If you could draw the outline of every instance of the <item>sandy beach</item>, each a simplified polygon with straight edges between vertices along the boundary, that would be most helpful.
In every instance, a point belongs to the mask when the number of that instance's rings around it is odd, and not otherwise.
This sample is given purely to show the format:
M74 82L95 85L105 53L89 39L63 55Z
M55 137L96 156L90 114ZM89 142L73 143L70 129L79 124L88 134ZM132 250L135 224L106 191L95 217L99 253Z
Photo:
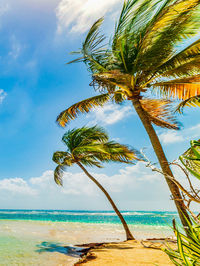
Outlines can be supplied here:
M125 242L104 244L98 247L91 249L85 257L74 265L98 266L103 265L112 266L133 265L137 266L144 265L159 265L157 266L166 265L173 265L168 257L160 248L165 246L160 242L155 243L147 241L144 241L143 244L139 241L127 241ZM172 245L175 246L175 244Z

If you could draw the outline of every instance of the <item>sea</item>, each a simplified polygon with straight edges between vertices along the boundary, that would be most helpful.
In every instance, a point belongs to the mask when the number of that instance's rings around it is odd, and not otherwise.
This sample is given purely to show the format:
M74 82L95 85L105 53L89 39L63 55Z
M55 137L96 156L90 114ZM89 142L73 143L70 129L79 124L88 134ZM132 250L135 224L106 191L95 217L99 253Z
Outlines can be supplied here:
M112 242L125 240L125 236L124 231L119 219L115 213L111 211L63 210L0 210L0 266L20 265L25 266L33 265L50 266L73 265L80 258L81 252L81 248L74 245L78 244L101 242ZM176 212L140 211L121 211L124 217L129 226L132 233L136 239L158 238L169 237L173 237L172 220L175 218L178 224L180 223Z

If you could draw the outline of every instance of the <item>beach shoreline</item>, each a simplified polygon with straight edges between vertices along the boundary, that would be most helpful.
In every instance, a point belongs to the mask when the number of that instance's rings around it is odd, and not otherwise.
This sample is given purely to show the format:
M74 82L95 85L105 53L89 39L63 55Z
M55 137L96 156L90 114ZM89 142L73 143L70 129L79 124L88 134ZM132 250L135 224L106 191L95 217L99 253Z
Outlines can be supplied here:
M32 265L51 266L64 265L71 266L79 262L81 251L77 254L73 249L81 246L87 248L88 243L105 243L106 245L110 243L123 243L125 240L125 233L121 224L111 223L96 223L93 221L103 218L99 215L88 215L88 223L82 222L45 221L40 213L41 220L31 220L27 215L25 220L17 219L0 219L0 235L1 239L0 248L0 265L14 265L22 263L26 266ZM173 236L173 232L168 224L157 223L145 224L145 221L149 220L149 214L141 215L141 219L145 219L143 224L130 224L130 229L134 236L138 241L149 238L164 238ZM73 218L77 220L74 214Z

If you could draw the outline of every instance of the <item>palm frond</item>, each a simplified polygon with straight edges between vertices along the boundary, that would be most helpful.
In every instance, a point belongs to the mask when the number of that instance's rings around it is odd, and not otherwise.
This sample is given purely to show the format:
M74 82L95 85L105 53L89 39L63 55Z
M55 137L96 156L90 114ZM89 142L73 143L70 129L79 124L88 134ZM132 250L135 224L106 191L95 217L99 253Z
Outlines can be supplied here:
M108 93L104 93L106 94L101 94L97 96L95 96L79 102L73 105L59 114L56 121L60 126L65 127L67 123L68 123L73 120L79 115L82 113L87 113L91 111L91 109L95 108L96 107L101 107L107 102L110 100L110 97Z
M180 124L177 121L175 117L172 113L172 110L171 101L167 100L156 99L152 99L146 98L148 99L144 99L140 100L142 107L146 112L151 122L158 126L165 128L173 129L177 130L180 128Z
M54 180L58 186L59 185L62 186L63 184L62 178L64 170L65 170L64 166L58 165L54 171Z
M140 53L138 56L138 67L144 70L149 70L158 69L160 65L161 65L168 61L174 54L175 45L176 45L181 41L186 40L198 34L200 23L198 18L198 14L196 11L199 7L199 0L184 0L180 1L179 0L175 1L169 1L169 4L162 11L159 15L149 28L143 39L142 44L140 48ZM159 50L162 50L162 52L158 53Z
M87 156L88 155L84 156L84 157L80 159L80 162L84 165L90 167L94 167L94 166L99 168L103 168L102 164L95 158L94 159L91 155Z
M105 155L105 160L112 161L127 163L129 163L133 164L135 160L145 160L141 153L135 149L129 147L129 146L115 142L116 141L109 141L104 144L104 148L106 152Z
M144 34L148 26L152 19L161 7L163 2L169 2L169 0L164 1L156 0L158 1L149 0L141 1L135 0L131 0L125 2L117 25L115 31L112 43L112 50L115 60L113 63L114 66L117 70L117 67L124 70L123 72L128 73L135 73L135 62L134 62L138 55L140 51L140 47L143 41Z
M56 163L60 165L64 165L64 164L68 166L71 166L73 163L71 156L69 152L57 151L58 152L54 152L52 160Z
M100 35L99 29L102 24L104 18L100 18L93 24L88 33L82 45L82 47L79 51L71 53L74 54L80 54L82 55L78 58L69 62L68 64L78 62L83 62L87 65L89 70L93 73L97 71L106 71L105 64L107 56L109 56L109 50L108 52L105 43L104 45L105 36L101 34Z
M179 79L176 79L168 81L158 82L151 85L155 88L159 88L159 92L163 93L161 94L169 98L177 98L181 100L185 100L191 97L196 96L200 94L200 75L194 75L196 76L192 76Z
M196 61L199 62L200 52L200 40L198 39L190 45L185 48L177 53L175 53L175 55L162 65L160 66L158 70L159 74L163 74L165 76L171 76L180 75L181 73L181 71L180 70L189 63L191 63L193 64L193 66ZM188 68L189 71L193 70L191 69L193 68ZM177 74L177 70L178 68L179 72Z
M184 166L187 168L190 173L199 179L200 179L200 140L198 141L191 141L191 147L182 155L179 158Z
M108 140L108 135L104 129L105 128L103 128L99 126L94 126L92 127L84 127L76 129L77 128L68 131L63 135L62 140L67 146L72 153L81 154L83 151L83 149L94 145L100 145L106 141Z
M183 113L184 106L185 107L200 107L200 95L196 95L198 96L190 97L190 98L183 101L177 106L176 111L176 112Z
M191 76L199 74L200 64L200 55L198 55L193 58L188 57L187 60L186 60L178 65L174 68L169 69L164 72L159 72L158 70L158 75L160 75L164 78L166 78L170 79L174 77L175 78L182 78Z

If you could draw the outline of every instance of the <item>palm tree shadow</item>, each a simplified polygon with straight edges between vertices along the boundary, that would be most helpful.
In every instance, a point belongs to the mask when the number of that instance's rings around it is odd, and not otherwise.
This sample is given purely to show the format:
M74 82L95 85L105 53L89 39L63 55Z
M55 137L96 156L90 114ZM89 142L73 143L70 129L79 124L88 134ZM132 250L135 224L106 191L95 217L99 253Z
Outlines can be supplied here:
M52 252L56 252L64 254L72 257L76 257L79 258L85 254L90 248L85 248L70 246L63 246L63 245L59 243L49 242L42 242L42 243L35 246L39 249L35 250L37 253Z

